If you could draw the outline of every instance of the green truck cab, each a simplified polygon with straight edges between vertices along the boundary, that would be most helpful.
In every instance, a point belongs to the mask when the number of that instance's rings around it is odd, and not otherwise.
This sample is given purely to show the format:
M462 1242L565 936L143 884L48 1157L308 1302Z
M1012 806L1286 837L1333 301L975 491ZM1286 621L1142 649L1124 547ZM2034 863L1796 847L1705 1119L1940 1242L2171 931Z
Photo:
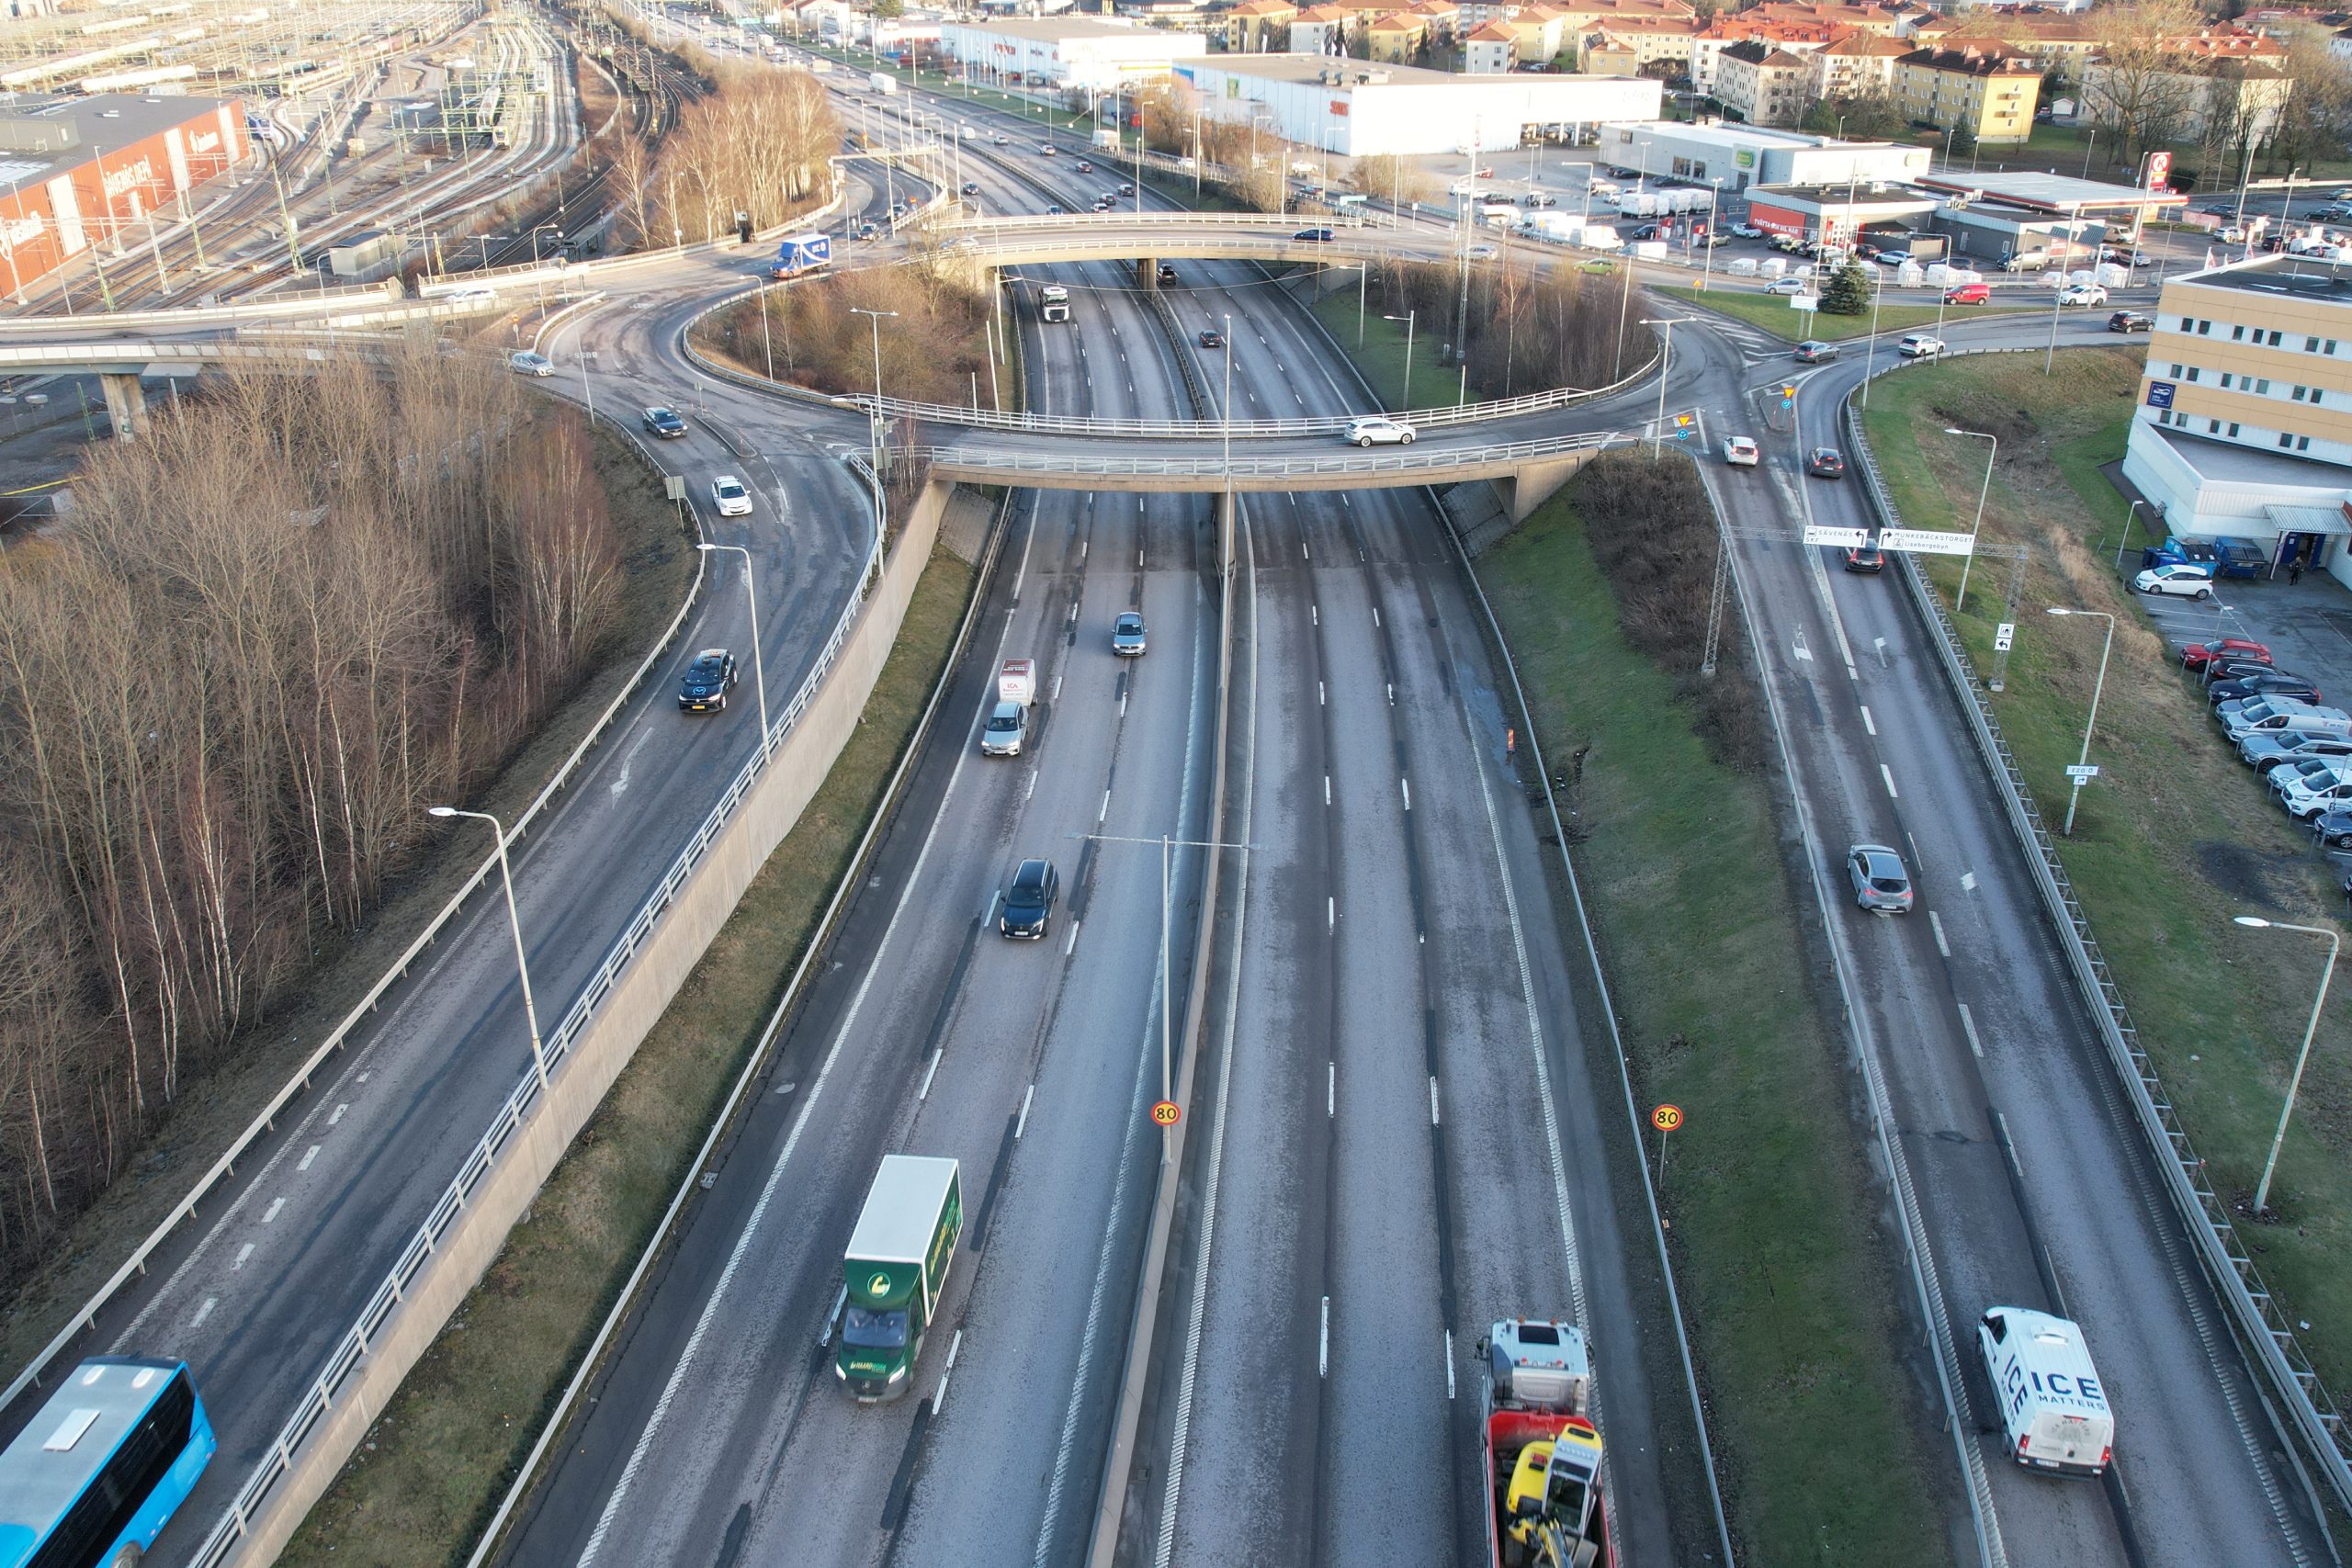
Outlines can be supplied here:
M883 1160L851 1238L844 1261L845 1298L835 1373L861 1404L895 1399L908 1391L927 1328L934 1319L963 1223L958 1162L951 1158L894 1155Z

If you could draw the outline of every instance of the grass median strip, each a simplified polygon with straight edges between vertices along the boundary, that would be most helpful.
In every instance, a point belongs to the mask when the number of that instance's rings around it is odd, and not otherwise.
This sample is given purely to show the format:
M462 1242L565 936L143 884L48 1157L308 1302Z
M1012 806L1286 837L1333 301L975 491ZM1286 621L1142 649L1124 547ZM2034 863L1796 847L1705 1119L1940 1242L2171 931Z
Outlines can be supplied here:
M1552 766L1576 769L1571 834L1642 1104L1670 1100L1683 1109L1662 1191L1684 1306L1710 1404L1735 1531L1748 1562L1780 1564L1940 1562L1943 1538L1922 1447L1934 1424L1917 1411L1891 1347L1902 1343L1895 1258L1874 1216L1880 1203L1851 1120L1843 1050L1821 1021L1834 1012L1808 984L1804 909L1774 846L1782 836L1766 775L1720 760L1758 751L1762 706L1741 659L1726 659L1714 680L1741 685L1721 697L1637 652L1627 629L1641 622L1650 646L1689 634L1682 623L1705 613L1713 523L1688 467L1676 460L1655 473L1694 539L1695 607L1650 584L1621 604L1587 538L1592 529L1676 525L1622 514L1613 498L1643 488L1650 465L1633 458L1634 484L1595 485L1591 470L1476 562L1520 668Z
M2119 626L2089 758L2103 772L2082 794L2074 837L2060 841L2063 861L2165 1086L2218 1194L2235 1207L2266 1282L2301 1324L2301 1343L2338 1398L2352 1391L2352 1033L2339 1008L2324 1017L2269 1201L2280 1223L2245 1224L2326 951L2321 940L2233 927L2240 913L2340 930L2341 894L2312 846L2220 738L2195 683L2183 675L2113 565L2127 505L2098 470L2124 450L2142 355L2116 350L2062 351L2052 377L2036 355L1975 358L1895 376L1875 388L1866 429L1906 525L1966 529L1985 476L1986 443L1941 434L1949 425L2000 438L1982 536L2030 550L2020 604L2007 604L2007 561L1980 562L1958 625L1980 671L1989 668L1997 623L2014 619L2018 630L1996 714L2047 820L2062 818L2101 650L2101 623L2046 619L2049 605L2115 614ZM1949 604L1959 583L1959 560L1936 557L1929 574ZM2297 591L2316 598L2337 591L2314 581Z
M801 818L767 862L725 926L470 1296L401 1386L399 1394L278 1561L283 1563L435 1568L463 1561L636 1261L798 960L883 794L931 693L974 583L974 569L942 548L933 554L861 724Z
M1660 286L1651 291L1707 308L1788 340L1841 341L1868 336L1874 328L1871 313L1853 316L1799 311L1791 307L1788 298L1720 287L1702 291L1692 288ZM1985 305L1886 304L1878 310L1874 327L1882 338L1928 327L1960 325L1981 316L2049 310L2047 295L2019 295L2012 304L2008 291L1996 291L1993 303Z

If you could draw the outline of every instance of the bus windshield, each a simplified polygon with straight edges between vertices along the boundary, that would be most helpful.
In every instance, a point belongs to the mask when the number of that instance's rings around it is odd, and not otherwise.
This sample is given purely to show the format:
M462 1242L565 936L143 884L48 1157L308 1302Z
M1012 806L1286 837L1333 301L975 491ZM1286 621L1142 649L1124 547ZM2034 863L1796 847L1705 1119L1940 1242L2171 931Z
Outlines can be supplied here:
M908 1314L904 1309L883 1311L851 1306L847 1309L842 1331L845 1343L866 1348L900 1349L907 1345Z
M168 1359L102 1356L83 1361L0 1456L0 1543L25 1552L20 1561L41 1566L112 1563L127 1546L144 1552L188 1494L217 1450L217 1443L185 1363Z

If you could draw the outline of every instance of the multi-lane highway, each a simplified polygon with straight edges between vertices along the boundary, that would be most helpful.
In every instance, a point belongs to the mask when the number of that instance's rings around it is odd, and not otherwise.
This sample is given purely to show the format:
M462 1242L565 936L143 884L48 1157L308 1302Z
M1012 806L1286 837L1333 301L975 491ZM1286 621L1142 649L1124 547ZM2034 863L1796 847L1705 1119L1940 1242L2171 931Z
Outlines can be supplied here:
M1178 1246L1198 1269L1171 1297L1179 1387L1148 1433L1141 1537L1155 1560L1469 1562L1484 1551L1465 1346L1498 1314L1568 1315L1593 1333L1619 1538L1629 1562L1696 1561L1712 1529L1668 1517L1658 1416L1685 1396L1645 1377L1642 1235L1621 1229L1602 1122L1616 1065L1585 1042L1532 827L1508 788L1493 672L1426 491L1247 497L1233 628L1220 626L1207 500L1074 489L1016 495L976 646L902 817L763 1092L510 1548L530 1563L1074 1560L1089 1537L1152 1182L1166 973L1190 974L1203 856L1177 851L1163 899L1159 837L1244 843L1232 956L1211 996L1195 1148L1211 1174ZM1794 456L1862 371L1860 351L1804 380L1794 433L1763 432L1747 397L1789 364L1748 328L1679 331L1668 400L1766 442L1761 470L1705 469L1726 519L1861 1047L1877 1062L1934 1276L1928 1325L1973 1412L1990 1399L1967 1345L1975 1314L1996 1303L2060 1307L2086 1324L2128 1435L2112 1484L2058 1487L2018 1473L1987 1438L1962 1444L2007 1562L2324 1562L2306 1495L2153 1177L1914 615L1885 582L1837 576L1792 539L1803 521L1860 522L1855 491L1799 479ZM222 1429L223 1457L194 1512L214 1512L526 1061L510 954L481 905L174 1258L101 1319L103 1344L189 1357ZM568 394L709 411L666 455L697 492L720 470L752 481L758 510L706 536L753 547L773 694L796 685L865 560L871 515L840 465L862 422L710 384L676 355L677 329L741 264L704 257L628 275L549 340ZM1120 261L1059 265L1080 320L1021 327L1037 407L1114 419L1216 417L1229 364L1237 414L1329 418L1373 404L1336 344L1246 262L1189 263L1171 299L1188 337L1173 343ZM655 678L517 863L539 997L568 1000L752 743L748 721L684 719L668 700L674 665ZM883 1153L958 1157L971 1216L942 1322L901 1404L854 1408L826 1370L842 1246ZM1907 845L1927 919L1850 921L1833 879L1847 842ZM977 756L971 732L1000 653L1041 661L1040 727L1018 761ZM1065 903L1044 943L1006 943L989 919L1013 860L1036 853L1061 865ZM1217 644L1237 635L1231 810L1207 820ZM749 642L739 579L726 558L679 649ZM974 158L991 210L1082 196L1062 166L1022 178ZM1623 426L1648 393L1531 420L1543 433ZM1152 649L1132 662L1109 653L1110 615L1143 609ZM1954 341L2039 341L2040 323L1954 324ZM1078 437L970 433L957 442L1071 450ZM1188 333L1229 318L1228 349L1202 350ZM1191 406L1181 355L1211 402Z

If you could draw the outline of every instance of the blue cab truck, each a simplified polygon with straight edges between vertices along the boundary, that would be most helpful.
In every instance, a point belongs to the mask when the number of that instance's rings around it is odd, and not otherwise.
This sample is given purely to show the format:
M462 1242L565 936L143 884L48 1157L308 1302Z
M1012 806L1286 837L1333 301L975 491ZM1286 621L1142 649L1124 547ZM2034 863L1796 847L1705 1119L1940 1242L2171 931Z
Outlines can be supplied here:
M786 238L780 243L777 257L768 270L773 280L784 280L802 276L821 269L831 261L831 236L821 232L812 232Z

